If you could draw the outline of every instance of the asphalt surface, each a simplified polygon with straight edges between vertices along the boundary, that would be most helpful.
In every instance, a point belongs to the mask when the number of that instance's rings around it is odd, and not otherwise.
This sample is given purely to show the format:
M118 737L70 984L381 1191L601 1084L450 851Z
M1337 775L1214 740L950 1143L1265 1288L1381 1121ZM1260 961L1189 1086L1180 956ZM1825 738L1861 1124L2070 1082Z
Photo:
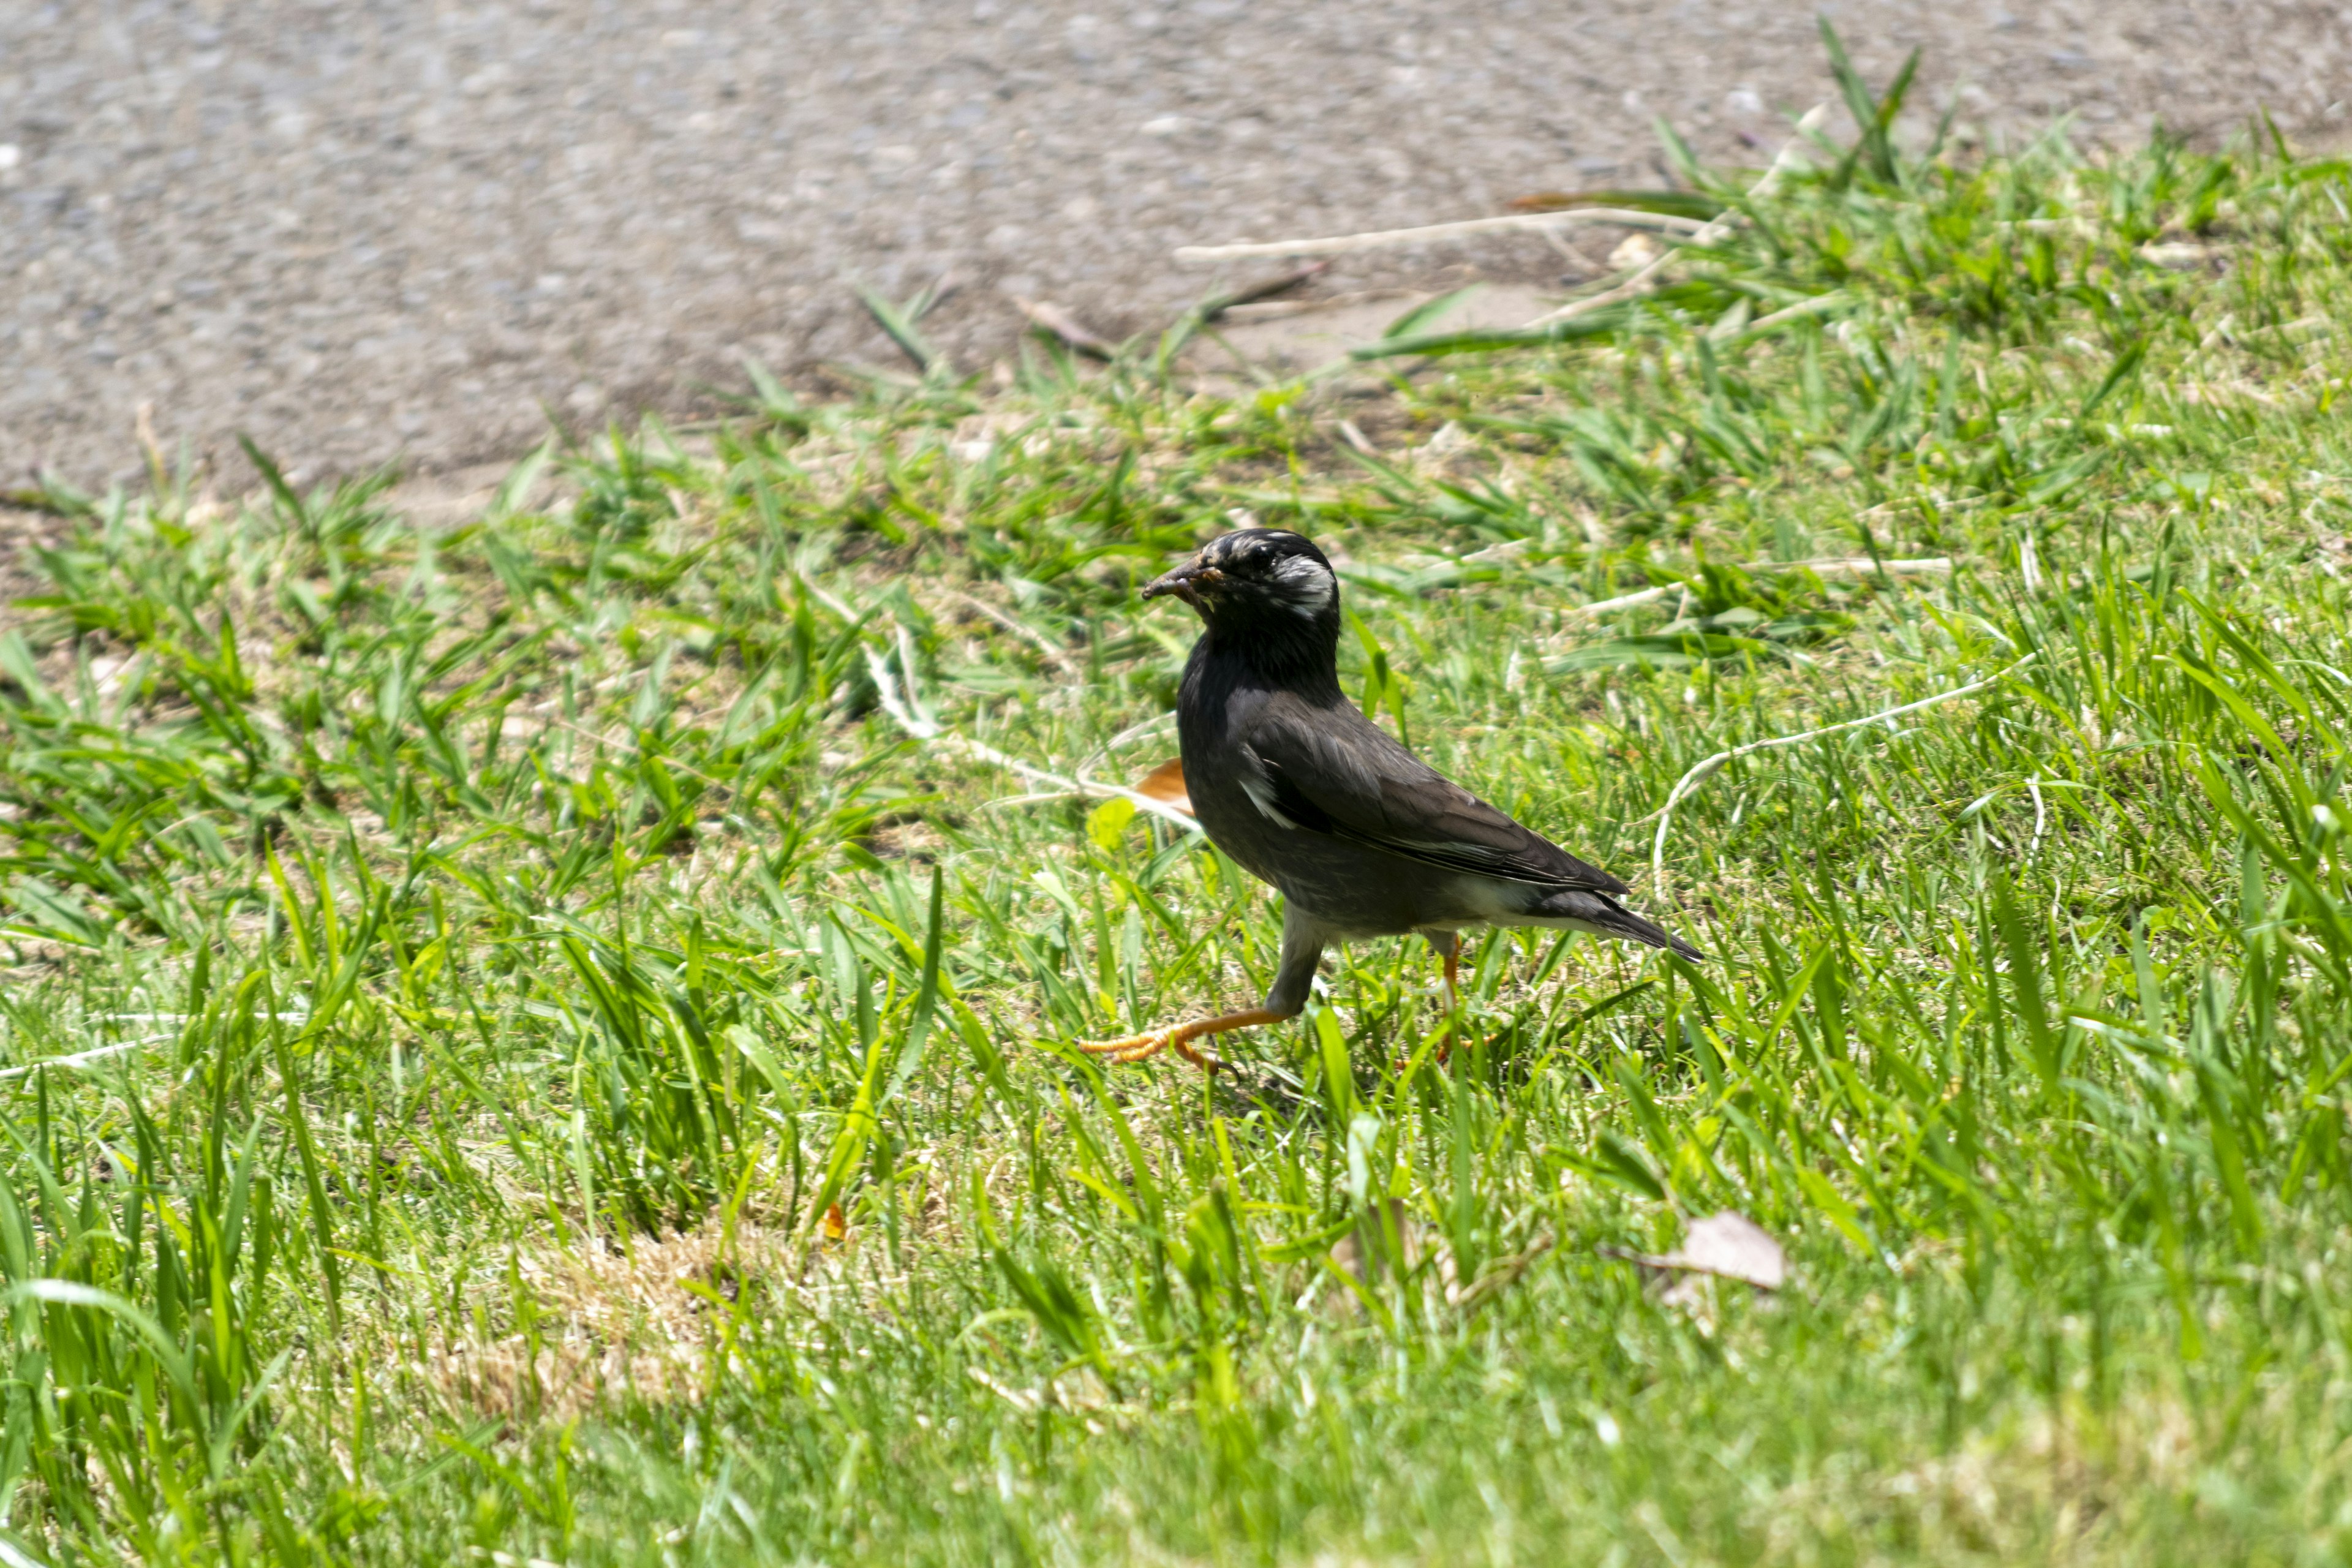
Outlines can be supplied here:
M1529 191L1658 181L1653 116L1668 117L1709 158L1756 163L1780 142L1788 116L1831 94L1811 7L1756 3L1460 0L1118 5L1111 0L718 0L696 5L590 0L465 5L425 0L11 0L0 15L0 486L44 468L87 486L138 471L133 424L143 404L166 450L184 441L231 483L240 430L311 475L400 458L426 471L508 457L541 437L550 417L582 426L644 406L690 411L741 382L745 353L784 372L891 353L852 301L851 278L902 295L945 278L956 285L930 325L968 365L1008 353L1021 324L1010 297L1051 298L1107 333L1157 328L1208 281L1169 259L1176 245L1351 231L1485 215ZM1989 137L2028 135L2066 112L2082 140L2137 140L2154 120L2211 139L2264 107L2292 137L2330 142L2352 93L2352 10L2335 5L2192 0L1845 4L1830 8L1861 66L1882 80L1914 44L1927 51L1916 102ZM1334 291L1447 266L1531 279L1561 263L1526 237L1352 263L1318 285Z

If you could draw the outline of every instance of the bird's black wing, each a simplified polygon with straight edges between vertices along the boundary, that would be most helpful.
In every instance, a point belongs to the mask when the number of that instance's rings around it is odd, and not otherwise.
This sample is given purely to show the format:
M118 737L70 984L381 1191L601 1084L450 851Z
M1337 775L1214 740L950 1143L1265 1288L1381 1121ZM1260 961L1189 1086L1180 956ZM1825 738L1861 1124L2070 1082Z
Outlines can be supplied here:
M1619 879L1570 855L1434 771L1346 703L1322 708L1285 693L1267 700L1244 726L1244 787L1261 811L1279 825L1320 833L1431 866L1528 883L1616 894L1629 890Z

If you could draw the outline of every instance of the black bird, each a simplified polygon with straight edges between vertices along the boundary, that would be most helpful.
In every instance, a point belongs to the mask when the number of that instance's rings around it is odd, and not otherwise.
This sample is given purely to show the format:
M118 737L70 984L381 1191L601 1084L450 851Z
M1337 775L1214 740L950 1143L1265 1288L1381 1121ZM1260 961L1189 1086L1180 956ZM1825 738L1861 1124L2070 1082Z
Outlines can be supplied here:
M1332 942L1419 932L1444 959L1449 990L1456 984L1461 929L1484 925L1561 927L1634 941L1698 961L1698 950L1618 904L1626 884L1555 846L1430 768L1362 715L1339 685L1335 656L1341 627L1338 583L1328 559L1309 539L1286 530L1248 529L1214 538L1190 562L1147 584L1143 597L1177 596L1195 608L1206 626L1185 668L1177 705L1182 775L1193 813L1212 841L1250 872L1280 889L1286 900L1279 972L1259 1007L1081 1047L1118 1061L1139 1061L1168 1048L1205 1068L1217 1060L1191 1043L1208 1036L1290 1018L1303 1010L1322 951Z

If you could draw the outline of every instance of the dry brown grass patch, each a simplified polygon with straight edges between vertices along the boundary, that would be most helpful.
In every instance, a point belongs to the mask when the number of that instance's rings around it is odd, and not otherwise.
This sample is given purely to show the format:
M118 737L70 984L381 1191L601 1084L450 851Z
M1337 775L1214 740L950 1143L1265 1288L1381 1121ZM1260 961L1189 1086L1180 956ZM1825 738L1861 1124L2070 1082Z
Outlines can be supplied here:
M456 1341L432 1352L425 1372L446 1399L495 1417L568 1420L608 1403L631 1399L656 1405L694 1397L709 1384L712 1352L725 1341L723 1309L783 1269L791 1239L782 1230L740 1225L730 1237L716 1218L692 1230L630 1240L625 1248L595 1242L582 1250L558 1249L520 1255L515 1268L534 1306L536 1320L529 1331Z

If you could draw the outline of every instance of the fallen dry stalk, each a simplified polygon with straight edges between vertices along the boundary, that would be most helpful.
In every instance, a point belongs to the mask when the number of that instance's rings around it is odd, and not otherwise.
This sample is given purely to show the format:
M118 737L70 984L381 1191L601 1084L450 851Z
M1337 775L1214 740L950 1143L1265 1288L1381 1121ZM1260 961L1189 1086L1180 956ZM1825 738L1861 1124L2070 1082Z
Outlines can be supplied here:
M1546 230L1592 224L1606 224L1672 233L1696 233L1707 226L1695 219L1623 208L1585 207L1545 213L1502 216L1396 229L1316 238L1260 243L1180 247L1173 254L1179 263L1205 263L1248 258L1345 254L1498 232Z

